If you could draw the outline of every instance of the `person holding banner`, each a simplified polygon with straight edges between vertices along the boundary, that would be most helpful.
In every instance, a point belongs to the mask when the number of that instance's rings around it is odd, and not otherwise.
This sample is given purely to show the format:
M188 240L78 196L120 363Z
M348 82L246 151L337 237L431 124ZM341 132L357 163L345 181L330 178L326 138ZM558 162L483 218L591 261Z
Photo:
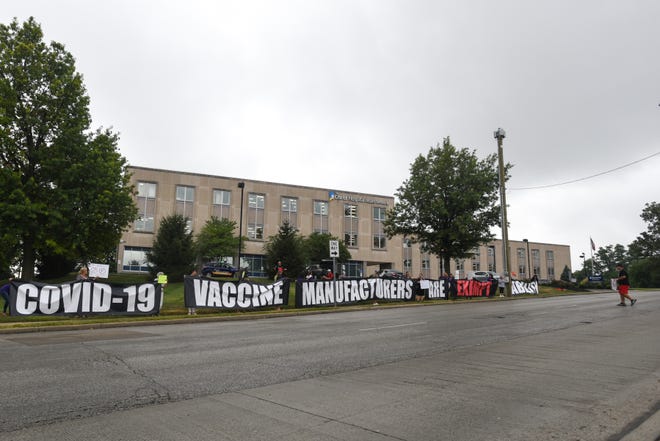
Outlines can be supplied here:
M80 269L77 276L76 277L76 281L85 281L89 279L88 276L88 271L87 267L82 266Z
M629 280L627 271L624 268L622 263L617 263L616 268L619 272L617 279L617 289L620 296L620 302L617 306L626 306L625 299L627 298L632 306L636 303L637 299L633 298L628 294L629 286Z
M418 278L413 280L413 290L415 297L415 301L420 301L418 302L424 301L425 297L425 292L423 288L422 287L422 281L424 277L422 273L420 273Z
M188 315L196 315L196 308L194 307L188 307ZM193 270L190 275L192 277L197 277L198 275L198 273L196 269L193 269Z
M0 288L0 293L5 302L3 308L3 315L7 315L7 314L8 309L11 316L11 310L9 309L10 301L10 291L11 283L14 278L10 276L7 283Z

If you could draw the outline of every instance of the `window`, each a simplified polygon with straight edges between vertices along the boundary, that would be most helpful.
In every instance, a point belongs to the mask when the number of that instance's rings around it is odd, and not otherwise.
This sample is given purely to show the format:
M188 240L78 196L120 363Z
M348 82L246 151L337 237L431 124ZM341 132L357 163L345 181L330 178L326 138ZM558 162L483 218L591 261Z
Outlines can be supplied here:
M342 264L342 271L344 276L349 277L363 277L364 273L363 272L363 263L359 261L350 261Z
M403 268L404 272L408 272L412 271L412 241L408 238L403 238Z
M123 271L148 272L149 268L146 254L151 248L125 246L122 261L122 267Z
M480 249L481 248L477 247L473 250L472 263L472 270L475 271L480 271L480 257L481 259L480 253ZM456 269L460 269L462 268L458 268Z
M226 190L213 190L212 199L212 211L211 215L220 219L230 219L231 192Z
M148 232L154 232L154 223L156 204L156 197L157 183L138 182L137 201L138 213L138 217L134 224L135 231Z
M526 265L526 261L525 248L517 248L518 273L519 277L523 278L527 277Z
M264 239L264 216L265 198L264 194L248 193L248 203L247 236L249 239L262 240Z
M344 204L344 241L347 247L358 247L358 216L357 205L349 204Z
M548 278L550 280L555 280L555 273L554 252L551 250L547 250L546 253L546 262Z
M384 232L384 224L386 211L385 207L373 207L373 224L372 228L373 236L373 249L386 249L386 236Z
M176 214L179 214L186 218L186 229L188 233L192 231L193 208L194 198L194 187L182 186L176 186Z
M531 260L532 258L531 266L533 270L532 274L537 274L535 275L540 276L541 271L540 270L541 263L540 260L540 250L536 249L532 249L531 252Z
M329 233L329 225L328 221L329 211L329 205L327 201L314 201L313 211L313 232L323 233L325 234Z
M245 255L241 254L241 260L242 264L248 266L248 274L253 277L268 277L267 270L265 264L265 256L261 255Z
M288 222L291 227L295 229L298 227L297 222L297 206L298 202L297 198L283 197L281 199L281 210L282 224Z
M488 252L487 259L488 271L492 271L496 272L497 271L496 266L495 251L495 247L493 246L488 246L487 249L487 254Z
M424 278L430 278L430 257L428 253L422 251L421 256L421 272Z

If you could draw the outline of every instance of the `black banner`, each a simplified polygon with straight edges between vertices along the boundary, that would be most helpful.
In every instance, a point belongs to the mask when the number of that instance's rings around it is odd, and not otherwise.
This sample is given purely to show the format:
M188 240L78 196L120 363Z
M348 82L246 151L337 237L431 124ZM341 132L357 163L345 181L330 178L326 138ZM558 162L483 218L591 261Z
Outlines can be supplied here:
M538 282L534 281L535 282L526 282L513 280L511 288L512 288L512 295L531 294L539 294L539 287Z
M184 281L184 298L185 306L193 308L203 307L229 309L251 309L276 306L287 306L289 298L289 279L283 279L271 284L265 285L248 282L224 281L218 281L201 277L185 276Z
M12 281L11 285L10 304L12 315L25 316L33 315L106 314L149 315L159 313L162 301L162 290L160 285L156 283L146 283L138 285L111 285L94 281L80 281L57 284L48 284L33 282Z
M305 307L339 305L343 305L366 301L404 301L411 300L413 296L413 280L407 279L391 279L370 278L366 279L350 279L327 281L300 281L296 283L296 307Z
M428 280L429 288L428 286L427 297L429 299L446 299L446 289L444 280Z

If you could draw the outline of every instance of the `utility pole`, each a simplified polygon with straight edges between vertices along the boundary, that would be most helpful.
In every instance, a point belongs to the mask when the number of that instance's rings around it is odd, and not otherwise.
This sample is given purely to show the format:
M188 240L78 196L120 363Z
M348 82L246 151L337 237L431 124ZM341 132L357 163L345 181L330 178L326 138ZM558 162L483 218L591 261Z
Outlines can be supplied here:
M509 246L508 233L508 226L506 206L505 174L503 156L502 141L506 135L504 130L499 128L494 133L494 138L496 138L498 143L499 182L500 192L501 213L502 231L503 253L504 274L508 282L505 286L506 296L510 297L512 295L511 284L512 282L510 268Z

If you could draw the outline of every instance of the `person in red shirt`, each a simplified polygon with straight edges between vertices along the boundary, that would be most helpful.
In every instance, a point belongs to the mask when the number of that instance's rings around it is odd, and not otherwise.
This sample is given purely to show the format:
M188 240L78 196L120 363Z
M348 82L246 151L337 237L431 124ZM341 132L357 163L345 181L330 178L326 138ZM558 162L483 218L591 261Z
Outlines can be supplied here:
M616 266L616 268L619 272L617 279L617 289L620 296L620 302L617 306L626 306L625 299L627 298L632 306L636 303L637 299L633 298L628 294L629 286L629 280L627 271L624 269L623 264L619 263Z

